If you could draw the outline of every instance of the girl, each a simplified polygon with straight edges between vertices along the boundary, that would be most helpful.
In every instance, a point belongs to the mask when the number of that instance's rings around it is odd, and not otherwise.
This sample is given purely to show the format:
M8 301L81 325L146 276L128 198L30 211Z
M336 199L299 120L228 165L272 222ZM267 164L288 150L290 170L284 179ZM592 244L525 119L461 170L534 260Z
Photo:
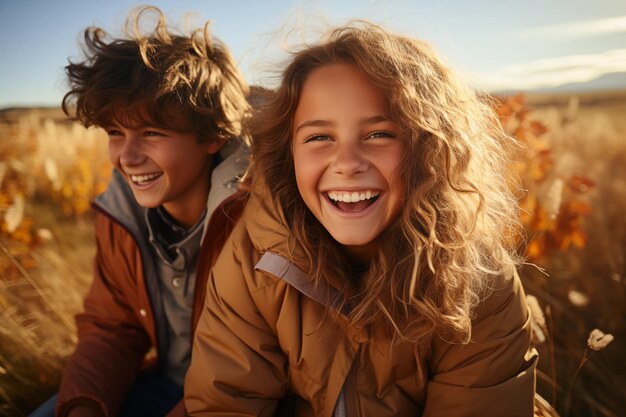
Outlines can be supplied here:
M185 381L185 406L191 415L391 416L532 416L536 355L530 347L529 318L510 243L516 222L516 204L504 179L506 138L488 107L454 77L425 43L389 33L371 24L357 23L333 30L324 42L296 54L283 74L281 87L256 119L252 192L241 221L236 227L209 277L206 304L196 333L191 366Z

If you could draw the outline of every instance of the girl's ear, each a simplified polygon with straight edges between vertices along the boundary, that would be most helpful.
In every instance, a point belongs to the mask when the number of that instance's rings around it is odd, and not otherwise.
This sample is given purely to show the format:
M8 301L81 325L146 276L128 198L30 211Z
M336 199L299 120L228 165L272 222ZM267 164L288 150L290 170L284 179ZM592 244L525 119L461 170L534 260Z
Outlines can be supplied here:
M207 153L210 154L215 154L222 148L225 143L225 141L221 139L210 139L207 144Z

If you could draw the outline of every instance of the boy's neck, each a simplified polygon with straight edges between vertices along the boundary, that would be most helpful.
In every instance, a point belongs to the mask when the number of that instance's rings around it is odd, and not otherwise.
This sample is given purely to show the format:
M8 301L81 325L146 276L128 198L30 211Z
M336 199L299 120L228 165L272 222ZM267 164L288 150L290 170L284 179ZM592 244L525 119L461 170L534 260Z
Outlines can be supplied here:
M186 241L190 236L197 235L198 231L203 230L203 226L206 210L196 224L190 228L186 229L176 223L161 206L155 209L153 213L149 213L147 218L151 229L151 232L155 237L162 250L173 260L177 257L177 251L183 241Z
M177 206L173 208L166 203L160 207L169 215L169 216L175 224L187 230L194 226L202 216L206 208L206 203L208 196L208 189L205 195L198 196L196 204L190 204L184 207ZM202 202L202 204L198 203Z
M179 240L191 230L197 226L198 222L202 221L205 216L206 208L205 209L196 223L190 227L187 227L180 224L167 212L163 206L159 206L156 210L157 215L162 225L166 225L167 227L163 229L163 235L168 242L177 241Z

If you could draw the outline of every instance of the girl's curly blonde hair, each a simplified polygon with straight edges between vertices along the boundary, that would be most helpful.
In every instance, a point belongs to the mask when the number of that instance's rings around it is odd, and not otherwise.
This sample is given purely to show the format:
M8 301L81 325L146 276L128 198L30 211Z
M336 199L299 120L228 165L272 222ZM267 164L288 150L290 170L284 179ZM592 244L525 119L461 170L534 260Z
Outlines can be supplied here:
M282 75L282 83L273 97L254 118L252 128L255 140L253 146L253 178L262 178L269 188L277 208L283 211L294 240L303 247L310 261L310 274L317 285L333 285L342 295L342 302L350 307L349 319L353 325L383 332L386 336L418 340L435 332L467 343L471 335L471 321L476 306L486 295L496 274L510 274L519 261L511 244L511 234L519 231L516 200L511 192L507 173L506 148L511 140L502 130L490 106L456 78L426 43L394 34L368 22L355 22L330 31L321 43L297 51ZM334 64L352 64L387 96L391 116L401 127L407 150L399 170L407 186L402 214L379 238L378 253L364 273L354 270L339 245L313 216L298 193L291 147L292 121L304 82L315 68Z
M65 66L71 90L63 98L62 105L66 114L70 115L74 107L75 117L85 126L105 126L114 121L127 125L137 125L147 121L166 127L195 133L200 140L225 140L243 135L243 123L250 109L246 99L249 89L228 48L221 42L210 35L208 21L202 29L196 29L188 36L173 34L166 22L165 16L157 7L144 6L130 12L126 23L125 38L111 40L102 29L94 27L87 28L84 33L84 61ZM142 33L142 20L150 17L156 17L156 23L151 33Z

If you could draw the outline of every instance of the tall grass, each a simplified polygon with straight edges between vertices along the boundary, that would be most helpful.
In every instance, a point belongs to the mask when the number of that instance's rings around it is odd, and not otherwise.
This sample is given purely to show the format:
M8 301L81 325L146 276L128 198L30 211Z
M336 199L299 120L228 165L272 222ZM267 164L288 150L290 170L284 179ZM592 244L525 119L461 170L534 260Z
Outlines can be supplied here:
M82 298L91 278L91 261L94 251L94 242L88 209L90 200L104 189L110 172L106 147L106 135L96 130L86 130L73 123L68 123L58 109L6 110L0 113L0 406L0 416L19 416L29 412L57 389L62 368L76 341L73 316L81 307Z
M549 334L546 343L538 345L541 356L539 367L538 391L560 410L562 416L620 416L626 409L626 364L622 359L626 346L626 223L626 177L624 173L626 156L626 94L590 95L555 104L555 98L537 98L529 117L546 125L545 139L553 156L553 163L546 178L541 185L533 190L538 199L551 200L552 184L559 179L574 186L562 191L560 210L567 208L568 201L576 200L579 207L587 207L578 219L565 216L570 228L579 230L582 245L571 244L564 250L545 250L532 260L547 271L547 276L528 266L523 272L527 292L538 296L541 306L546 310ZM602 351L588 358L575 381L573 376L587 352L587 337L593 328L599 328L614 335L616 339ZM529 238L541 240L541 232L529 227ZM569 183L572 178L580 180Z

